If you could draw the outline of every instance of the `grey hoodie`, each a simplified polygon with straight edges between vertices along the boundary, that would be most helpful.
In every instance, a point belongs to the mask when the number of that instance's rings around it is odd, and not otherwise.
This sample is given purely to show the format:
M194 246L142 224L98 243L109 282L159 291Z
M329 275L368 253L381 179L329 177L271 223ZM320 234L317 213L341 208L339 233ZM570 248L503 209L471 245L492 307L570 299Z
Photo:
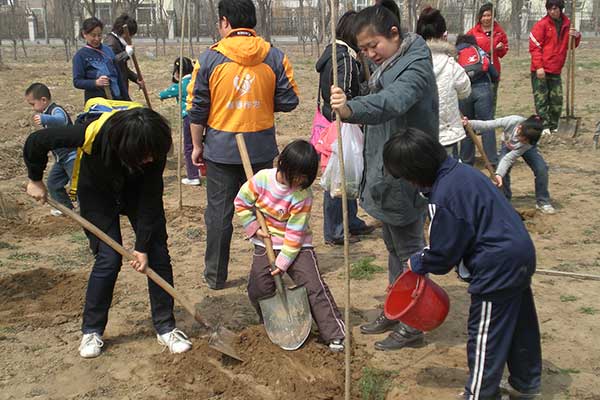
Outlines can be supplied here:
M400 131L409 127L417 128L438 139L439 129L439 110L437 86L432 64L431 54L426 42L419 36L409 33L404 35L399 56L380 73L375 72L373 77L379 77L376 86L381 90L348 101L347 105L352 110L352 114L345 122L365 124L364 162L365 166L360 192L361 206L372 216L390 225L401 226L411 224L423 213L426 202L418 193L417 188L405 180L394 178L383 170L383 147L388 140Z

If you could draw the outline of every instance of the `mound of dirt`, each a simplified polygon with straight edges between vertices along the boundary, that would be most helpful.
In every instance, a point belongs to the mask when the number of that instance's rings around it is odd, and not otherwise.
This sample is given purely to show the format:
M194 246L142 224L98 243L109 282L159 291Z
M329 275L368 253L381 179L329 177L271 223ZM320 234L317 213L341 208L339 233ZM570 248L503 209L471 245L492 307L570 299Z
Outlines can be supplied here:
M175 398L210 398L216 396L220 399L249 399L253 400L290 398L295 399L342 399L344 391L344 353L331 353L327 347L311 339L298 351L286 352L270 342L262 326L253 326L241 332L236 347L244 362L234 361L209 348L206 342L193 344L195 349L170 363L165 362L171 356L163 354L155 356L155 363L157 367L157 377ZM365 364L358 347L354 349L353 370ZM352 398L358 398L357 392Z

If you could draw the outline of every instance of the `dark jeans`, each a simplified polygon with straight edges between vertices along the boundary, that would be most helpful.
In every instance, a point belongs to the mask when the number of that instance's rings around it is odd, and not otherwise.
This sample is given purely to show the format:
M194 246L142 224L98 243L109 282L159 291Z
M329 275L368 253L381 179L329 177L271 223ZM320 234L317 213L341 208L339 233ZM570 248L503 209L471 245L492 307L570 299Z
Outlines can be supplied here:
M522 156L534 174L535 178L535 194L537 205L550 204L550 197L548 189L548 168L542 156L539 152L537 146L533 146L532 148L525 152ZM503 191L506 197L510 200L512 196L512 192L510 186L510 168L503 178ZM499 157L502 158L510 151L503 142Z
M472 86L470 95L467 99L458 101L461 113L469 119L478 120L489 120L493 119L493 94L491 84L487 83L477 83ZM495 130L489 130L480 132L482 139L484 150L491 164L496 166L498 161ZM475 159L475 149L473 141L467 136L461 143L460 156L462 161L473 166Z
M207 283L211 288L222 288L228 278L228 266L230 251L230 246L233 230L232 222L234 211L234 200L241 186L247 179L241 164L223 164L205 160L207 168L206 185L207 204L205 212L206 236L206 244L204 276ZM255 173L262 169L273 168L273 160L266 162L251 165Z
M84 334L93 333L103 334L107 323L109 310L112 302L114 288L122 263L122 256L100 240L98 246L95 250L95 262L89 278L83 314L82 330ZM153 324L157 333L162 334L169 332L175 328L175 321L173 313L174 302L172 297L155 283L148 278L148 284ZM173 276L167 244L167 233L164 223L160 231L154 233L148 251L149 266L159 275L173 286ZM117 216L105 233L117 242L122 243L119 217Z
M189 117L187 115L183 120L183 125L184 155L187 178L190 179L199 179L199 169L192 163L191 156L193 148L193 142L192 144L190 125Z
M323 207L324 241L331 241L343 239L343 224L342 199L337 197L331 198L330 193L325 190L324 195ZM347 201L349 226L350 233L355 232L365 227L366 223L357 216L358 207L357 204L357 200L353 199Z
M65 187L70 181L72 176L73 166L75 162L75 159L64 161L60 160L55 163L48 174L47 183L48 191L52 199L55 200L69 209L73 209L73 205L70 198L65 189Z

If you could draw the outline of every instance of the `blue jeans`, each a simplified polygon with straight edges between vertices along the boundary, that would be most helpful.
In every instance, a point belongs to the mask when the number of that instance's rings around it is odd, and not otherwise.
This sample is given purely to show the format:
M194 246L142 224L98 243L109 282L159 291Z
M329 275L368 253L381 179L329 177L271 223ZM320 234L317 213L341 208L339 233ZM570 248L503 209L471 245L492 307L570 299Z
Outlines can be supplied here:
M330 193L326 190L324 193L323 209L324 225L324 240L328 242L343 239L343 223L342 202L342 198L331 198ZM365 227L366 223L357 216L357 209L358 211L357 201L354 199L347 201L348 211L349 227L350 233L355 232Z
M533 172L535 176L535 194L537 205L550 204L550 197L548 189L548 167L535 144L532 148L525 152L522 156L525 161ZM503 179L503 191L506 197L510 200L512 196L512 192L510 188L510 168ZM510 151L503 142L500 153L500 160Z
M73 204L65 189L65 185L71 180L73 168L76 159L69 160L67 157L66 161L58 160L53 166L48 174L47 183L48 191L51 197L51 198L68 208L73 210Z
M489 120L493 119L494 112L493 107L493 92L490 82L472 84L471 93L467 99L458 101L461 113L469 119L478 120ZM491 164L497 166L498 160L496 138L494 129L481 132L484 150ZM475 155L475 149L473 141L468 136L461 142L460 157L463 162L473 166Z

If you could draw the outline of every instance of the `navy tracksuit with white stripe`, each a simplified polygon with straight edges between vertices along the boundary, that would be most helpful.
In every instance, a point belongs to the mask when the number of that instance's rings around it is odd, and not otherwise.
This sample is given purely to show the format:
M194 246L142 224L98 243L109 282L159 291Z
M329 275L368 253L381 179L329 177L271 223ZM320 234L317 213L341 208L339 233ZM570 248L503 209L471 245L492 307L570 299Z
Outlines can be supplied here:
M459 275L470 283L471 304L468 323L468 337L467 349L470 374L465 390L465 399L500 399L499 385L506 363L510 372L509 383L520 392L530 394L539 392L541 381L541 350L539 328L530 282L536 266L534 245L520 217L499 190L480 172L449 157L439 168L435 182L429 194L430 234L430 246L410 258L412 270L419 274L446 274L455 266L459 266Z

